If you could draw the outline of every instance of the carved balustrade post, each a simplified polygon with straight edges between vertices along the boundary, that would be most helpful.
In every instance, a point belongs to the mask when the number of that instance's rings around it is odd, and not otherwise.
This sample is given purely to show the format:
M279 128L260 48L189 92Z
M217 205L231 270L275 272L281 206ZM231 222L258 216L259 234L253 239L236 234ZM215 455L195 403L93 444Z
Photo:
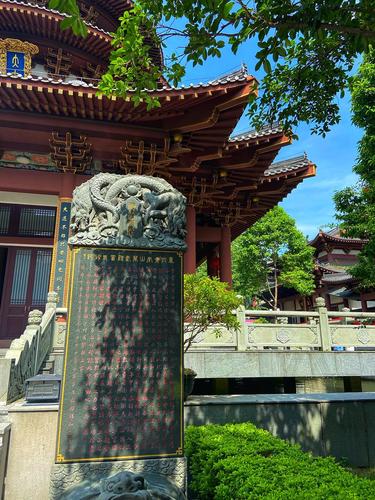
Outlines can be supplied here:
M323 351L331 351L331 339L329 323L328 318L327 309L325 306L325 300L321 297L317 297L315 302L317 310L319 314L319 324L321 343Z
M53 322L52 350L63 348L64 348L65 342L65 332L66 326L65 321L61 322L56 321L56 310L59 298L58 293L54 291L50 291L48 295L46 307L46 311L49 310L53 310L54 315Z
M47 299L46 310L52 309L56 309L58 301L58 296L57 292L52 291L48 293Z
M238 351L245 351L247 346L246 336L247 336L246 314L244 305L240 305L236 311L237 319L240 323L240 327L238 331L237 332L237 345L236 347Z
M345 317L342 318L342 322L344 325L348 325L350 323L351 319L351 318L345 316ZM350 308L346 307L345 306L342 310L342 312L350 312Z
M6 353L5 357L9 359L14 359L16 364L18 362L21 354L25 346L26 342L28 342L30 347L35 335L39 334L41 322L42 322L43 313L38 310L34 310L29 312L28 319L28 323L24 332L19 338L13 340L10 347Z
M29 335L28 330L32 336L29 341L29 345L31 346L32 337L33 338L35 334L37 336L36 341L36 347L34 363L34 375L38 374L38 365L39 351L40 339L42 328L43 313L38 310L34 310L29 313L28 320L28 325L25 332L25 337ZM34 333L32 333L34 329Z

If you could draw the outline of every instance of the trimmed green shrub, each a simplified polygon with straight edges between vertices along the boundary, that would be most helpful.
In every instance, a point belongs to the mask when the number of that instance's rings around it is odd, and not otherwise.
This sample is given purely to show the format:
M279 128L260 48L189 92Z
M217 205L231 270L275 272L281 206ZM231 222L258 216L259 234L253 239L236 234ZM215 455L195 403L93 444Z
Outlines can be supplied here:
M198 500L250 500L254 499L291 500L309 499L320 500L348 500L352 499L365 500L375 499L375 485L374 481L356 476L342 467L331 457L314 457L309 453L303 452L298 445L292 445L249 423L241 424L211 425L187 428L185 436L185 448L189 466L190 486L194 498Z

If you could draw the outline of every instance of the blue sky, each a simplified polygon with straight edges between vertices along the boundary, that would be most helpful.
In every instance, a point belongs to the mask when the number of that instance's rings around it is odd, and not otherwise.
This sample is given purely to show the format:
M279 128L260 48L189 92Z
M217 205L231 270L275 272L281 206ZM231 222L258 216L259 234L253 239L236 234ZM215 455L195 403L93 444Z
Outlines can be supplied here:
M286 159L306 152L308 156L317 166L317 174L315 178L307 179L302 183L283 201L282 205L289 214L294 217L300 230L311 238L315 236L320 227L335 222L334 215L334 205L332 199L334 192L355 182L355 177L352 170L357 154L357 143L363 132L352 125L350 113L350 96L346 95L344 99L338 101L341 111L341 122L333 128L329 134L324 138L311 134L308 127L304 125L299 126L295 131L300 138L290 145L282 149L277 159ZM221 59L212 59L207 61L204 66L192 67L187 67L187 73L183 83L187 84L192 83L204 82L240 67L241 63L248 64L249 73L261 80L262 76L262 71L254 72L255 60L254 55L257 50L256 44L252 42L241 47L237 55L233 55L229 50L225 51ZM251 128L248 117L243 116L235 131L243 131ZM174 42L177 47L182 40Z

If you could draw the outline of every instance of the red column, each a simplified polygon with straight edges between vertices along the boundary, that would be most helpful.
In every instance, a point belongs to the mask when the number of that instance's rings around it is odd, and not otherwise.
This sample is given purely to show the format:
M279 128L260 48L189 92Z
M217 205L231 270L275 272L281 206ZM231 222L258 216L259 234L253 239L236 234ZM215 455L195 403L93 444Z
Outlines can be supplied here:
M187 274L194 274L196 270L196 214L195 207L191 205L188 205L186 210L187 228L187 237L186 235L187 250L184 256L184 272Z
M70 172L66 172L61 179L60 197L65 198L72 198L72 194L76 184L76 179L74 174Z
M208 276L212 278L214 277L219 278L220 272L220 264L219 251L217 247L207 254L207 272Z
M226 282L230 285L232 285L232 273L231 250L231 231L229 226L222 226L221 229L220 254L220 280Z

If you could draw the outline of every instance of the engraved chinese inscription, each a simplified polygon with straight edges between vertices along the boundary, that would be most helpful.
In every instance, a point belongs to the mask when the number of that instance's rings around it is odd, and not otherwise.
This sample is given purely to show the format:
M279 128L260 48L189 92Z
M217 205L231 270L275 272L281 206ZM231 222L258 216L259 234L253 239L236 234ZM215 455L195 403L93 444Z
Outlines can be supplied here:
M182 302L181 253L176 251L88 248L73 249L73 268L62 400L60 409L57 454L56 461L61 462L84 460L110 460L143 457L174 456L182 454L182 363L181 312Z

